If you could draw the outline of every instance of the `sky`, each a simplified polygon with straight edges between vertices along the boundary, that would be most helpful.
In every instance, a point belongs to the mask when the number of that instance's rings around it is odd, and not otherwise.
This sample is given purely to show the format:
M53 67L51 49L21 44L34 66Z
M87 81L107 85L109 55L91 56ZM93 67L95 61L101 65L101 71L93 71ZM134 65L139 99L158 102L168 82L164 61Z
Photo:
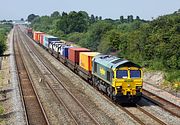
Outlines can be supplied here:
M152 18L156 18L163 15L172 13L177 10L180 9L180 0L1 0L0 11L0 20L7 19L7 20L12 19L20 19L22 18L27 19L28 14L36 14L41 16L44 15L49 15L53 12L58 10L61 14L64 10L65 12L76 11L81 11L79 10L86 11L89 15L93 14L96 16L102 16L102 18L107 18L118 19L121 15L125 16L125 17L129 15L138 16L142 19L151 20Z

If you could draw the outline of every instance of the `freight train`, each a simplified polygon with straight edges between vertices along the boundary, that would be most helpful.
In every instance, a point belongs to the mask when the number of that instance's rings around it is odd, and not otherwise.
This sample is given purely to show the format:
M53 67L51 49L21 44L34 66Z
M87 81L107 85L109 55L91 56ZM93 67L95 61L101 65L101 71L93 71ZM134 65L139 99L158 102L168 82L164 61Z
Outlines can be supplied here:
M105 55L98 52L93 52L86 48L76 47L73 46L69 44L65 41L61 40L57 37L45 34L46 33L34 31L33 33L29 33L29 32L33 30L28 30L28 34L36 43L37 43L58 59L61 62L72 70L86 80L90 84L109 96L113 101L117 101L123 103L136 103L141 99L143 82L142 75L143 74L142 69L140 66L128 60L120 58L110 55ZM32 35L34 36L30 35L29 34L34 34Z

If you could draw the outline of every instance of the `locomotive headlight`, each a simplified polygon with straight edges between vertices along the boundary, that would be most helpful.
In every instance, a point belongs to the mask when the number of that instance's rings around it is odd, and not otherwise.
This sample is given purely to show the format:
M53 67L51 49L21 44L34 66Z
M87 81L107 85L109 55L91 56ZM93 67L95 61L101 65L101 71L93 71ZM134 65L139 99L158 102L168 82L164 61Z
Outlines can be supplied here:
M138 86L135 88L140 89L142 88L142 86Z
M122 86L117 86L117 89L120 90L122 89Z
M128 84L128 87L130 87L130 84Z

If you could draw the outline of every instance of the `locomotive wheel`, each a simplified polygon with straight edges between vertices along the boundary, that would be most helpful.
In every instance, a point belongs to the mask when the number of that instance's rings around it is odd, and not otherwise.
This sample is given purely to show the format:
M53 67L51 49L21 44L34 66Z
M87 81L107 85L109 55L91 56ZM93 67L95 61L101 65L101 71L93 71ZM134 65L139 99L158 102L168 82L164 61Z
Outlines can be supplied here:
M115 96L115 92L113 88L114 87L109 86L108 88L107 86L107 92L109 97L114 101L116 100Z
M93 86L93 87L97 87L97 79L94 75L93 80L93 84L92 82Z
M107 88L107 95L110 97L111 94L110 87L109 85Z
M97 87L99 91L101 91L101 87L100 84L101 83L97 84Z

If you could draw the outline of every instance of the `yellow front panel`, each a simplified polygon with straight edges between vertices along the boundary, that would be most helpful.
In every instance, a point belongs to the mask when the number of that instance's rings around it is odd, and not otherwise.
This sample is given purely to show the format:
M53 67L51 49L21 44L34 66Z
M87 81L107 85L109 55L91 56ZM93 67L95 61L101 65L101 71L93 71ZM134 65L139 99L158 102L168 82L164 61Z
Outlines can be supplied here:
M139 69L141 72L141 78L130 78L130 71L128 71L128 78L116 78L116 70L118 69L114 69L114 78L112 82L112 85L115 89L116 95L117 93L117 87L123 86L122 87L122 91L123 95L127 95L127 91L128 93L129 91L130 95L136 95L136 87L138 86L142 86L143 82L142 77L142 71L143 70ZM138 68L134 67L124 67L117 70L131 70L129 69L134 70L138 70ZM142 92L142 88L140 91Z

